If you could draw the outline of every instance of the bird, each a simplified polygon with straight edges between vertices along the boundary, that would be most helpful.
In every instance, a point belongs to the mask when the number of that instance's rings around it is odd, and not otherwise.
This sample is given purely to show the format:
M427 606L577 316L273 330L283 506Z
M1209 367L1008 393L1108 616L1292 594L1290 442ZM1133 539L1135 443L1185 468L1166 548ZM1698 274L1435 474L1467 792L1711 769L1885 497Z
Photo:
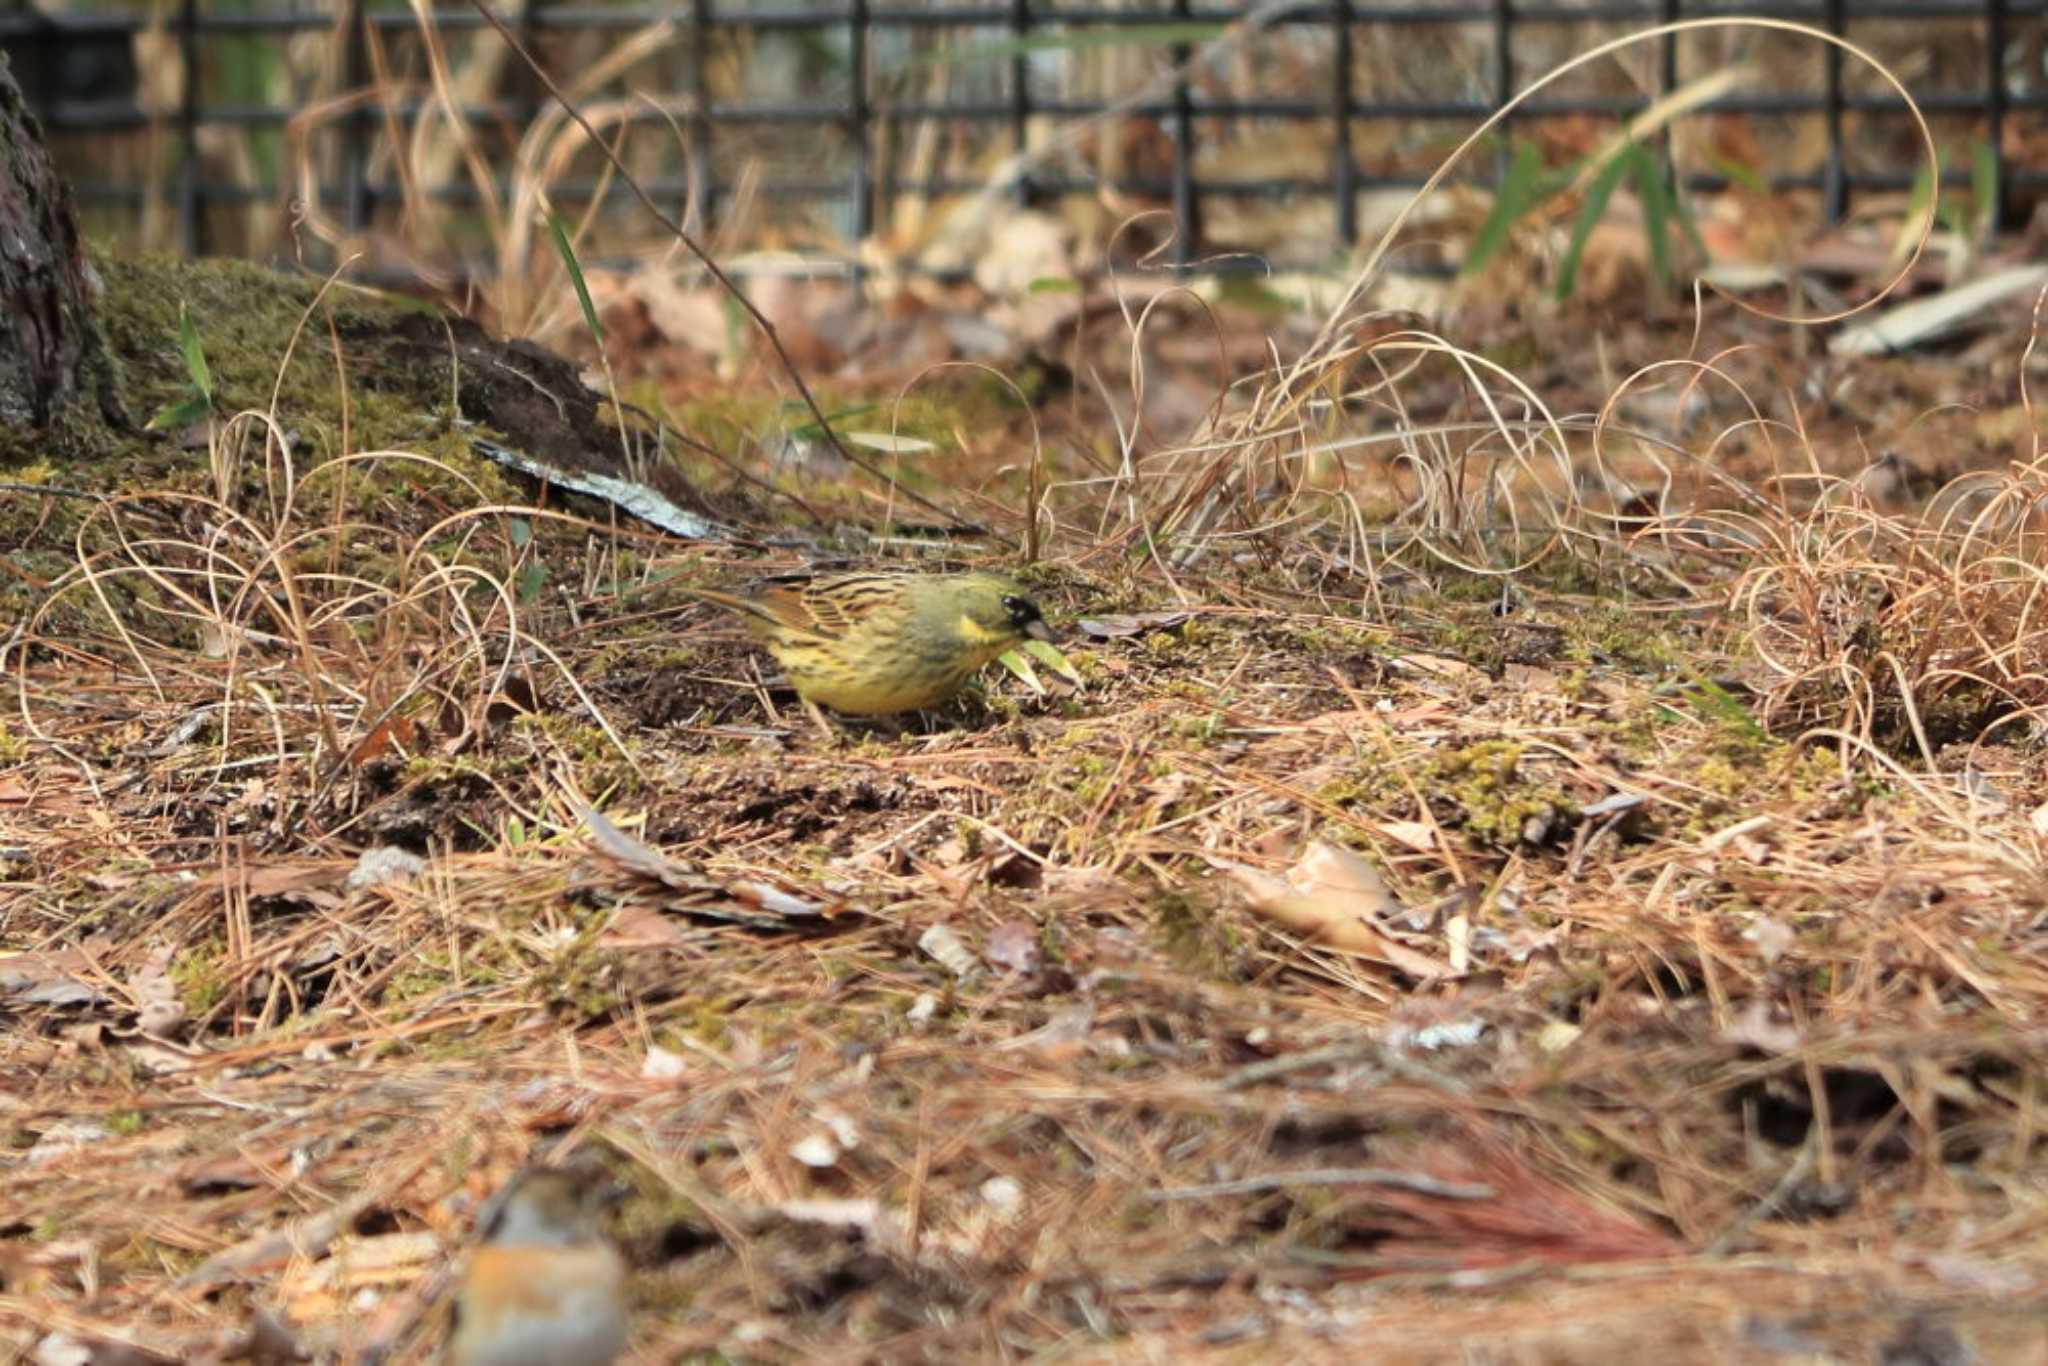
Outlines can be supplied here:
M445 1357L446 1366L609 1366L624 1350L628 1329L624 1261L599 1228L598 1209L613 1192L602 1170L534 1165L516 1174L487 1205L479 1221L479 1240L464 1271Z
M819 704L849 716L884 717L934 706L948 699L987 664L1024 641L1054 639L1038 605L1018 582L1001 574L979 571L963 573L861 572L769 583L738 593L692 587L692 595L740 614L754 639L773 655L815 718Z

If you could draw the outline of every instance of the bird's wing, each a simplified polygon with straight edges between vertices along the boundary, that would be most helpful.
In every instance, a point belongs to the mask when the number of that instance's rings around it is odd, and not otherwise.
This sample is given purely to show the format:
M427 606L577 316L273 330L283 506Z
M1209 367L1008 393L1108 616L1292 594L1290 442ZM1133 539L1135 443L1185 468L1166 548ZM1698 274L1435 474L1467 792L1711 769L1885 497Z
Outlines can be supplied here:
M843 638L871 619L876 610L898 600L903 592L902 581L887 575L867 574L842 576L814 584L800 594L802 611L819 634L833 638Z

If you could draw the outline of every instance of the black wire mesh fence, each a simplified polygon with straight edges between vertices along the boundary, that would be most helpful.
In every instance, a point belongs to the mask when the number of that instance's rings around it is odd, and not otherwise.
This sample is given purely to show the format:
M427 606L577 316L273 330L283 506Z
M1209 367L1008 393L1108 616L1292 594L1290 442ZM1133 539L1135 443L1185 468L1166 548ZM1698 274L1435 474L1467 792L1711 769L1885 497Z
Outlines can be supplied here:
M557 81L576 90L648 191L699 230L725 243L799 248L810 260L852 267L865 240L911 235L936 201L993 191L1024 202L1100 200L1112 214L1153 207L1172 212L1171 261L1196 266L1241 249L1277 264L1325 263L1374 227L1374 198L1418 185L1470 128L1555 64L1609 37L1680 19L1755 15L1804 22L1867 47L1901 76L1934 126L1950 179L1991 185L2007 218L2026 212L2048 177L2047 0L1806 0L1766 5L1653 0L1544 3L1486 0L1223 6L1181 0L771 4L686 0L660 7L535 2L499 13ZM474 9L359 0L310 7L261 0L184 0L158 19L140 9L0 10L0 37L97 235L194 252L319 256L335 243L402 243L430 204L456 242L484 254L524 176L542 183L549 206L621 242L653 235L591 147L536 144L531 132L555 119L545 91ZM1562 142L1606 134L1659 97L1736 62L1751 68L1740 88L1709 105L1684 170L1693 185L1748 183L1816 196L1820 214L1840 219L1861 194L1911 187L1921 148L1901 100L1875 72L1835 47L1784 32L1720 26L1649 41L1560 82L1517 110L1506 136L1459 171L1468 182L1499 174L1511 136Z

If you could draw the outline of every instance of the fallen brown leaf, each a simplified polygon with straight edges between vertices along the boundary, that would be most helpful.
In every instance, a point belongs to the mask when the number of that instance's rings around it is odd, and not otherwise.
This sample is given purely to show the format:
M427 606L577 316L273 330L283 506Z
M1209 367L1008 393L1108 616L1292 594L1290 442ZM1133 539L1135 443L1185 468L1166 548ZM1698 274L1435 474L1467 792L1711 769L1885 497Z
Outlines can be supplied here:
M1418 978L1431 979L1452 975L1449 964L1404 946L1373 923L1377 916L1401 909L1403 905L1386 886L1378 871L1360 855L1324 841L1315 841L1283 878L1242 865L1224 865L1245 891L1250 909L1321 946L1384 962Z

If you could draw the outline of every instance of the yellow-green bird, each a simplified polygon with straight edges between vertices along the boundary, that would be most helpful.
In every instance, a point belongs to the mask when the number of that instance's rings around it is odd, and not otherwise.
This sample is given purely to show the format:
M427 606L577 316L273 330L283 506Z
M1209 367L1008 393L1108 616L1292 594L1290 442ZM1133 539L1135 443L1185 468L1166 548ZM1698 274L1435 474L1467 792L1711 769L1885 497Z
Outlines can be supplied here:
M805 703L856 716L885 716L934 706L948 699L987 664L1027 639L1052 640L1039 606L1015 580L990 572L939 574L860 572L790 583L778 582L737 593L691 588L694 595L741 614L752 636L774 656Z

